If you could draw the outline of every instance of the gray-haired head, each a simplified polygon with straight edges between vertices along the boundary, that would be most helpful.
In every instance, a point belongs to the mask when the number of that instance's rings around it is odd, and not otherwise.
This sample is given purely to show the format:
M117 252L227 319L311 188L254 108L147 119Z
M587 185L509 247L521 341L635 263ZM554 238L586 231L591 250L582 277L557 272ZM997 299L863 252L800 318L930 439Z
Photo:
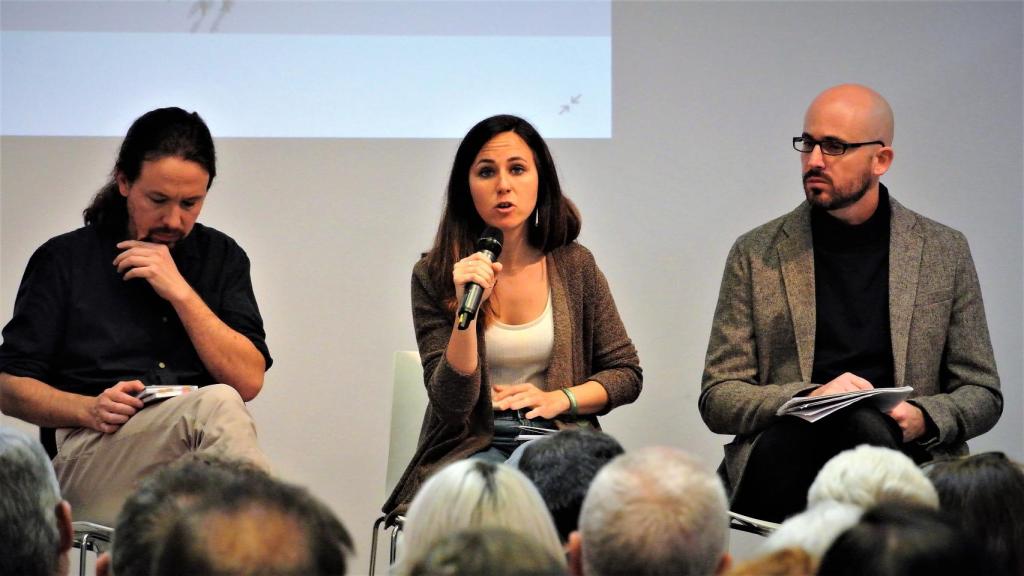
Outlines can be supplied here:
M564 564L564 552L553 522L543 500L534 486L522 473L510 466L469 459L450 464L433 475L423 484L408 510L397 569L399 574L407 573L412 561L426 554L442 537L467 528L504 527L532 538Z
M898 451L876 446L863 445L844 451L827 462L818 473L808 492L808 508L827 500L850 503L867 509L884 502L894 501L920 505L935 509L939 508L939 499L936 490L925 474L909 457Z
M580 519L580 541L583 573L589 576L620 574L649 575L712 575L727 564L728 531L727 502L724 489L718 477L681 451L665 447L653 447L626 453L605 466L595 478L583 504Z
M761 552L767 555L786 548L799 548L805 551L817 562L840 534L857 523L863 513L863 509L853 504L828 500L820 502L804 511L789 518L774 532L768 536L761 546Z
M25 576L52 576L66 570L66 552L70 545L70 512L62 499L52 465L41 444L20 431L10 428L0 427L0 539L3 549L0 553L0 573Z

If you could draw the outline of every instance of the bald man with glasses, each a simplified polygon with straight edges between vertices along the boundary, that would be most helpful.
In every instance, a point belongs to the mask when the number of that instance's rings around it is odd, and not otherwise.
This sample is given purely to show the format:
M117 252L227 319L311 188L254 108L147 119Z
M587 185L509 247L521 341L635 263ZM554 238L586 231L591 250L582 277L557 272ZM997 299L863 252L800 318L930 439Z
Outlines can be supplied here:
M883 96L864 86L847 84L830 88L814 98L806 113L802 135L793 138L793 148L800 153L806 201L793 211L739 237L728 256L708 347L699 403L702 418L714 433L734 434L719 472L732 494L732 511L777 522L806 507L806 491L824 462L841 451L865 443L901 450L919 462L968 452L965 441L992 429L1001 414L1003 402L977 276L966 239L961 233L902 207L879 181L893 163L893 112ZM913 394L886 414L870 406L853 405L812 424L793 416L777 416L778 409L789 399L896 386L912 386Z

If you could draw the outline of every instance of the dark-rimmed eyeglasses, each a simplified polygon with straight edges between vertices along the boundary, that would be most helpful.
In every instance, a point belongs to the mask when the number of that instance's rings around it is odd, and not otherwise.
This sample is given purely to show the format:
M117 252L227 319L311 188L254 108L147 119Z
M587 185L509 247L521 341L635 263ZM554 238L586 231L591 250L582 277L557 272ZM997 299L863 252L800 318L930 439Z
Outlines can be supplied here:
M850 143L830 138L819 140L804 136L793 137L793 148L797 151L803 153L811 153L816 146L820 146L823 154L833 156L837 156L845 154L848 150L868 145L876 144L885 146L884 142L878 140L874 141L864 142Z

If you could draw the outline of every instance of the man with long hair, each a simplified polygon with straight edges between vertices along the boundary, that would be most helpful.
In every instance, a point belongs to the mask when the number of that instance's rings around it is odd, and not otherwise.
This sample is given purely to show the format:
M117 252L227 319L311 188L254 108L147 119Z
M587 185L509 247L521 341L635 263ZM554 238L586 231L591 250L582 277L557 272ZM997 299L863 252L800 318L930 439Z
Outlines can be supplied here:
M271 360L251 284L247 254L228 236L196 222L216 173L213 138L200 116L174 107L148 111L132 124L123 142L110 179L84 211L85 227L48 240L31 256L16 298L13 317L4 329L0 355L0 411L40 426L42 439L51 455L65 497L70 501L81 519L110 524L138 478L188 452L225 454L267 467L266 458L257 446L254 424L243 404L258 395ZM200 390L160 403L145 405L138 396L147 386L196 385Z

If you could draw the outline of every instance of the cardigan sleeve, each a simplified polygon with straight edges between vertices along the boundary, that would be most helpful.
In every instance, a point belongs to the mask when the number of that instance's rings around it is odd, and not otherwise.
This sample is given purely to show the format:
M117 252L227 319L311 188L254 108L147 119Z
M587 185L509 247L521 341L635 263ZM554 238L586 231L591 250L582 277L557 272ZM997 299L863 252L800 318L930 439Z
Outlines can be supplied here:
M447 309L440 296L440 292L430 280L425 260L420 260L413 269L411 292L413 322L423 369L424 379L429 401L436 415L447 421L461 421L467 419L479 399L481 384L481 372L484 364L481 358L472 374L462 374L449 364L445 355L455 318Z
M635 401L641 392L643 378L637 351L627 333L618 311L606 278L597 265L592 254L581 246L583 264L577 270L586 271L585 284L588 288L583 296L585 313L584 331L590 330L590 373L587 379L601 384L608 393L608 402L600 414L604 414L616 407Z

